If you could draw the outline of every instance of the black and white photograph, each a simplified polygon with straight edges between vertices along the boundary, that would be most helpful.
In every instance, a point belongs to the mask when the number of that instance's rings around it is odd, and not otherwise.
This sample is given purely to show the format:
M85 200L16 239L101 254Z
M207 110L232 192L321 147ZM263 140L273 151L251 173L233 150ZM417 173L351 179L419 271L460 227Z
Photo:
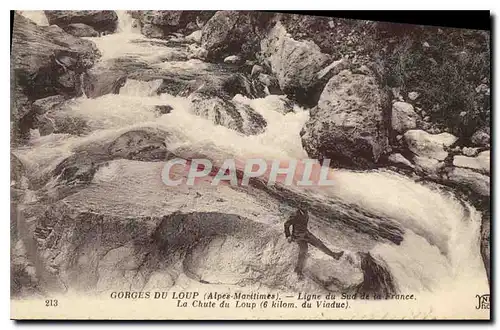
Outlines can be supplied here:
M465 319L490 320L491 237L491 36L489 11L484 11L482 29L355 18L333 12L304 12L199 10L18 10L11 12L10 79L10 286L12 319L221 320Z

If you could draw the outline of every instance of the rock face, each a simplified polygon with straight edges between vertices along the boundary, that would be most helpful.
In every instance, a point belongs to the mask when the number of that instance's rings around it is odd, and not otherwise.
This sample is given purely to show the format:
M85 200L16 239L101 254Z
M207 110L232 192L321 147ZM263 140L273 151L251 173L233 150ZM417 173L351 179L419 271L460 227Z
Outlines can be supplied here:
M160 177L163 164L158 162L114 160L88 173L88 184L79 186L74 192L53 203L43 211L24 213L35 226L28 232L36 242L39 265L50 277L51 287L36 279L23 285L51 291L73 290L97 293L112 290L147 288L167 290L175 286L177 281L183 278L194 284L253 285L290 291L325 292L361 292L384 289L369 278L384 275L383 266L371 259L371 266L367 265L366 257L342 258L337 262L313 249L306 263L304 280L298 281L293 271L298 248L295 244L288 244L283 236L281 219L276 223L268 220L269 215L279 217L278 202L270 198L264 204L260 199L226 186L215 188L204 186L165 189ZM22 272L31 266L31 261L13 262ZM320 232L319 236L329 247L336 248L328 236ZM219 213L222 208L227 213ZM317 223L313 217L310 222Z
M478 146L489 147L490 143L490 128L488 127L484 127L486 128L480 129L473 134L471 138L471 141L473 145Z
M490 197L490 177L476 172L472 170L458 167L454 167L447 171L447 180L455 184L467 187L474 192L483 197Z
M12 68L13 108L13 114L14 130L23 137L34 126L36 115L31 106L32 101L54 95L62 95L68 97L79 96L81 92L80 75L93 65L95 61L100 55L94 43L90 41L77 38L65 32L60 28L56 26L45 27L39 26L22 16L15 13L14 21L11 58Z
M210 96L199 93L193 93L188 98L191 103L191 111L195 114L211 120L214 124L224 126L237 131L246 135L252 135L262 133L265 129L267 123L263 117L249 106L232 100L228 100L218 97Z
M431 134L421 130L409 130L404 135L404 139L410 151L419 156L426 157L442 161L448 156L448 152L444 149L451 146L458 140L458 138L449 133Z
M81 23L74 23L69 25L65 27L64 26L64 30L70 34L77 37L97 37L99 36L99 32L92 27L88 25Z
M416 128L418 115L415 112L412 105L404 102L395 102L392 107L392 119L391 121L393 130L398 133L403 133L409 130Z
M66 29L72 30L73 28L69 27L71 24L80 23L87 25L99 32L115 32L118 22L117 14L113 11L106 10L102 11L94 10L67 11L51 10L46 10L45 14L48 20L51 25L55 24L62 28L66 31Z
M347 69L330 79L321 96L317 107L311 111L311 116L301 133L303 146L311 158L320 159L329 158L334 165L356 168L365 168L373 166L385 150L388 144L387 126L384 112L385 102L385 96L377 84L374 77L362 74L354 74Z
M391 154L388 158L388 161L394 164L402 165L410 168L414 168L414 165L407 159L402 155L399 153L393 153L395 154Z
M244 57L258 49L258 41L263 35L267 23L273 14L239 11L217 11L207 22L202 28L201 45L207 52L207 58L213 60L222 59L229 55L240 54Z
M318 93L323 85L317 86L322 81L318 77L318 73L327 65L330 59L328 55L321 52L320 48L311 41L296 41L288 35L284 26L278 21L267 35L261 42L261 51L263 56L277 78L282 91L286 94L300 103L307 105L315 105Z
M156 10L146 10L132 13L132 16L138 20L141 27L141 33L150 38L165 38L170 34L175 32L190 33L199 29L198 24L202 24L208 20L215 12L213 11L178 11Z
M485 151L480 153L475 157L470 157L458 155L453 157L453 165L459 167L473 169L477 170L483 173L490 174L490 151Z

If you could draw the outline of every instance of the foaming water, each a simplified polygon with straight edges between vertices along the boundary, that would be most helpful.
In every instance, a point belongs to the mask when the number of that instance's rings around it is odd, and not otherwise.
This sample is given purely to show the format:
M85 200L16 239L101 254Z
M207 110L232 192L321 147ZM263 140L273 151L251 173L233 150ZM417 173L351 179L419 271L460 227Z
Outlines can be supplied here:
M49 24L46 16L43 10L36 10L30 11L32 10L27 10L25 11L18 11L18 13L27 18L31 20L40 26L48 26Z
M117 10L116 13L118 17L118 22L117 31L118 33L122 33L131 34L140 33L140 31L139 26L134 18L126 11L122 10Z
M302 192L328 202L337 200L387 220L399 223L406 232L400 246L388 243L379 243L372 252L375 257L384 260L395 278L399 289L403 292L442 291L458 291L465 287L474 292L487 292L487 279L480 255L479 236L481 214L467 203L458 200L453 194L438 187L415 182L410 178L385 170L362 172L335 169L331 171L336 184L326 189ZM269 159L303 159L308 157L302 146L300 131L309 117L309 112L295 105L292 112L283 114L283 105L278 96L272 95L259 99L249 99L240 95L235 96L232 101L248 105L264 117L267 123L265 131L260 134L247 136L195 115L189 111L190 102L185 98L165 94L155 95L161 80L142 82L129 79L118 95L110 94L94 99L81 98L76 100L69 111L70 115L84 119L93 132L85 137L54 135L34 139L29 149L21 152L26 158L49 162L70 154L76 147L104 139L112 139L117 133L139 127L157 127L170 132L166 145L173 150L188 150L215 158L234 157L245 159L258 157ZM133 31L131 17L127 14L119 13L119 33L97 38L89 38L96 42L105 59L127 56L153 61L157 67L173 67L179 70L206 70L207 64L199 60L158 62L158 53L164 55L175 50L159 43L133 42L139 40L149 40ZM156 109L160 105L173 107L169 114L163 114ZM103 176L105 180L111 174L106 172Z

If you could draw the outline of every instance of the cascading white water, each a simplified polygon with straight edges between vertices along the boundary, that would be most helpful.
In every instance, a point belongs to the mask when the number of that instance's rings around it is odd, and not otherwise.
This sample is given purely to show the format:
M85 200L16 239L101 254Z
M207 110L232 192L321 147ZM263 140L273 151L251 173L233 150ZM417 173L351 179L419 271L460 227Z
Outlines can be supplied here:
M138 25L134 23L136 20L126 11L119 10L121 11L116 11L116 13L118 17L118 23L117 32L120 33L139 33Z
M48 26L49 24L46 16L44 12L40 10L36 10L30 11L31 10L28 10L24 11L18 11L18 13L27 18L31 20L40 26Z
M405 230L404 240L399 246L387 243L380 243L371 251L375 258L383 259L387 264L401 291L410 292L442 291L446 292L466 288L475 293L486 292L488 287L484 268L479 251L479 231L481 219L480 213L467 203L460 202L450 193L440 189L415 182L411 179L389 171L354 172L346 170L332 170L337 185L320 191L307 192L327 201L334 198L349 203L378 216L399 223ZM161 81L142 82L129 79L118 95L110 94L95 99L79 98L70 110L73 116L83 118L94 131L90 136L82 137L54 135L33 140L31 149L21 152L29 155L29 159L42 161L49 151L54 155L67 155L77 146L107 134L112 131L141 126L163 127L175 137L169 141L169 146L185 146L202 151L210 150L243 158L261 157L271 159L307 158L306 154L302 147L299 133L309 115L308 111L295 107L295 111L284 115L274 110L280 105L275 96L251 100L238 95L234 100L251 106L267 120L266 132L258 135L245 136L192 114L188 111L189 103L186 98L154 93ZM106 59L132 55L140 60L150 61L162 46L130 42L142 36L132 33L130 15L119 11L119 33L94 39ZM154 111L156 105L169 105L174 109L168 114L161 115ZM192 61L187 64L191 69L206 66L202 61ZM158 65L173 65L169 61Z

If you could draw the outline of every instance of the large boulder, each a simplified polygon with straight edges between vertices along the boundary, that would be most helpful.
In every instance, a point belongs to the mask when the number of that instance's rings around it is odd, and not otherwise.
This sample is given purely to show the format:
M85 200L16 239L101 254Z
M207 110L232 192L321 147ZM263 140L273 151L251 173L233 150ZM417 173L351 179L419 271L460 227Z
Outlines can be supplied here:
M472 135L471 140L472 144L476 146L489 147L490 145L490 129L489 127L485 127L478 130Z
M360 258L342 258L337 262L313 249L304 269L305 278L300 282L293 271L298 249L296 244L288 245L282 233L283 214L278 212L280 203L274 199L263 201L259 198L226 186L215 189L210 186L165 187L160 177L164 164L160 162L116 160L94 171L89 179L93 184L80 186L77 192L34 212L24 212L34 226L25 233L37 242L36 256L40 268L48 273L54 285L49 288L42 281L39 288L52 292L60 290L83 291L87 293L100 293L125 289L134 290L142 288L168 290L181 278L196 286L200 283L225 285L231 288L258 285L265 288L301 292L351 292L362 285L366 278ZM318 237L334 250L340 248L338 241L332 241L331 236L319 231ZM312 217L311 223L321 225L329 233L331 229ZM24 269L32 263L28 260L20 265ZM182 175L182 171L174 170L173 175ZM19 281L19 274L11 279ZM24 285L30 286L32 281L26 281Z
M229 100L215 96L211 96L196 92L190 95L188 99L190 102L190 111L195 114L208 119L217 125L221 125L247 135L253 135L261 133L265 130L267 123L263 117L249 106L245 104L231 100Z
M321 96L317 107L311 110L310 118L301 132L302 143L309 157L319 159L330 158L333 165L357 168L365 168L373 166L388 146L387 117L384 113L386 97L373 76L362 74L354 74L346 69L330 79Z
M97 37L99 36L99 32L92 27L88 25L81 23L72 23L74 24L70 24L64 28L65 31L74 36L79 37Z
M409 150L418 156L431 158L442 162L448 155L448 152L444 149L453 145L458 139L458 138L449 133L431 134L421 130L409 130L404 135L404 140Z
M175 32L180 32L188 34L199 29L200 25L204 24L215 12L213 11L200 11L150 10L132 12L132 16L137 19L141 27L141 33L150 38L157 38L161 39L166 37Z
M471 157L459 155L454 156L453 161L453 165L459 167L465 168L474 169L486 174L490 173L490 150L479 153L476 157Z
M103 10L46 10L45 14L48 20L49 24L53 25L54 24L59 26L65 30L70 30L74 29L70 25L77 23L81 23L89 26L99 32L113 32L116 30L118 22L118 17L115 11Z
M298 41L291 38L282 24L278 21L275 25L261 42L261 53L267 63L277 78L282 91L293 99L303 104L311 106L315 105L322 87L327 83L322 77L327 74L321 72L328 64L330 60L330 56L321 52L320 48L311 41Z
M445 180L456 185L465 187L469 189L480 196L485 197L490 197L490 177L487 176L466 168L453 167L448 169L446 173Z
M56 26L39 26L21 15L15 13L12 38L11 65L11 84L13 91L13 107L12 111L13 131L24 137L35 124L35 114L31 106L32 101L54 95L63 95L70 98L81 94L80 75L93 65L96 60L100 55L98 50L93 42L74 37Z
M414 110L412 105L408 103L402 102L394 102L392 108L392 118L391 122L393 130L398 133L403 133L408 130L416 128L417 124L417 120L418 116Z
M240 54L244 57L251 55L258 49L258 42L263 35L266 26L273 14L268 13L250 12L242 11L217 11L207 22L202 29L201 44L203 48L207 50L207 58L213 60L217 59L221 60L230 55L236 54Z

